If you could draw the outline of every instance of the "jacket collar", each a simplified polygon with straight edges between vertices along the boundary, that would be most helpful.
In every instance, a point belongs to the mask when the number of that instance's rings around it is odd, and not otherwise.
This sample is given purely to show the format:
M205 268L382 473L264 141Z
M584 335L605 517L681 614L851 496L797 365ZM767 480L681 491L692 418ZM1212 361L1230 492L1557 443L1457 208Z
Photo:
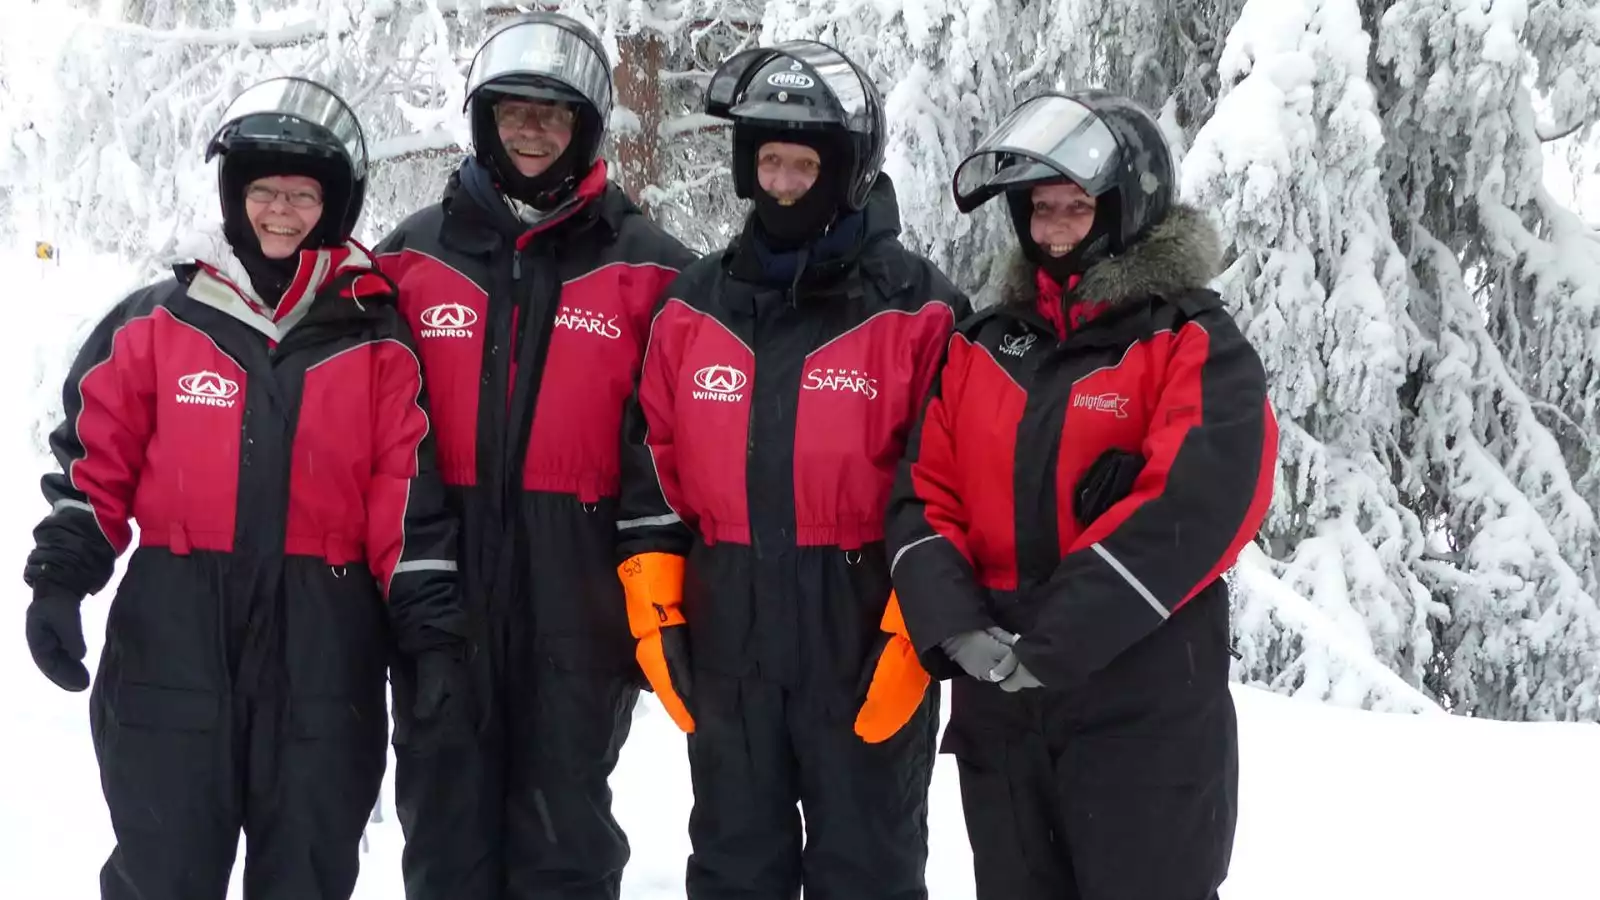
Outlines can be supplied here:
M604 227L612 238L620 233L622 219L638 210L617 187L608 181L608 169L604 160L597 161L566 203L538 222L530 224L516 215L486 168L474 158L468 158L448 179L443 196L444 223L441 237L447 245L471 255L489 255L509 245L522 248L546 235L563 235L598 225Z
M393 301L394 284L378 271L368 251L353 240L340 247L302 251L296 274L277 307L264 307L254 293L241 265L229 251L213 258L219 262L199 259L173 267L178 278L187 285L186 295L200 303L215 308L266 336L271 342L280 342L317 309L320 318L329 320L366 314L368 304ZM349 301L348 308L325 295L326 288L340 282L337 299Z

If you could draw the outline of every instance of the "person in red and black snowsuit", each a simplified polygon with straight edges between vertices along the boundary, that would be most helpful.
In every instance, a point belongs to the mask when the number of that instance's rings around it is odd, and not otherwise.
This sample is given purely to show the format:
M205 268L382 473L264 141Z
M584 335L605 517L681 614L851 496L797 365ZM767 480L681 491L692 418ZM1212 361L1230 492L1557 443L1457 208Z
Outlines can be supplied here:
M1221 576L1262 523L1272 492L1277 435L1261 361L1207 284L1217 274L1220 241L1202 213L1174 202L1174 165L1157 123L1133 102L1100 91L1037 97L1018 108L962 165L954 178L958 204L965 212L1004 192L1023 253L1004 280L999 302L960 325L902 466L889 512L893 576L911 638L931 673L953 678L951 719L941 749L956 756L980 900L1201 900L1214 897L1228 870L1237 811L1237 734L1229 688L1228 596Z
M881 99L856 64L826 45L800 41L749 51L723 63L707 89L707 113L733 120L734 188L755 207L742 235L724 252L691 265L672 285L652 324L636 401L627 418L619 554L638 659L663 704L688 737L694 798L686 892L691 900L814 898L820 900L915 900L926 897L927 807L939 698L904 634L884 555L884 511L905 441L953 326L968 302L932 264L901 246L894 186L880 171L885 136Z
M92 733L117 845L100 874L106 899L223 900L243 827L248 843L243 886L251 900L349 897L356 882L360 840L386 765L385 671L395 647L428 675L415 714L442 724L456 717L465 626L456 591L456 529L435 470L420 366L389 282L349 237L362 205L367 156L355 115L331 91L301 79L273 79L245 91L231 106L207 154L217 156L226 245L123 301L96 327L74 363L64 391L66 420L49 439L62 470L42 479L51 513L39 524L23 576L35 593L27 618L28 641L41 671L68 691L88 687L79 604L106 585L137 524L139 537L112 605L90 707Z
M396 677L396 802L406 841L402 859L408 900L585 900L618 897L630 844L612 812L608 782L626 738L641 685L614 558L622 410L640 365L652 310L666 285L694 255L648 220L609 179L599 152L612 105L611 70L598 37L569 17L537 12L500 27L485 40L469 71L467 103L476 153L451 176L442 201L411 216L377 247L381 266L399 284L401 309L415 329L433 403L442 476L462 519L463 591L476 645L472 669L480 708L474 741L445 748L417 747L405 711L414 688L404 670Z

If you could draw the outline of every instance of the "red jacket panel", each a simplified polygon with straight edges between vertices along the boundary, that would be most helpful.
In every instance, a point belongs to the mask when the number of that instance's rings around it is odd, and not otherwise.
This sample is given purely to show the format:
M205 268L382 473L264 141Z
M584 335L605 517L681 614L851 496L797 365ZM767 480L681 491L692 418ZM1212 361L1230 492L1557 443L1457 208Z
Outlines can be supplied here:
M454 521L448 516L434 467L420 366L382 280L372 277L366 253L352 247L303 255L300 272L276 310L256 305L233 281L210 266L181 267L178 278L137 292L112 311L84 345L63 393L68 418L50 439L63 470L42 482L53 510L39 526L25 577L80 596L100 590L130 540L129 519L139 524L140 543L183 557L198 553L247 554L258 560L282 554L318 558L333 566L365 565L394 607L393 618L408 629L425 622L442 631L456 630Z

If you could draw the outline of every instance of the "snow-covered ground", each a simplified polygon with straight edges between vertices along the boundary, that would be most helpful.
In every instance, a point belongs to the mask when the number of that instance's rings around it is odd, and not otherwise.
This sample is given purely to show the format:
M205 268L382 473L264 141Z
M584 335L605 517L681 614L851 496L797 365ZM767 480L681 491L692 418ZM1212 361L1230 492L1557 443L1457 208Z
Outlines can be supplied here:
M1226 900L1594 900L1600 890L1600 726L1507 724L1432 715L1381 714L1334 708L1238 687L1242 744L1242 812L1232 878L1222 891ZM97 896L97 872L113 843L87 732L86 695L61 693L34 670L22 636L22 611L29 598L17 575L31 542L30 529L44 509L35 484L45 467L32 425L41 409L56 403L67 355L91 317L126 291L132 275L120 264L68 250L60 267L15 249L0 255L0 422L0 471L6 472L9 508L0 513L0 570L14 573L9 585L0 579L0 603L14 610L0 636L0 726L6 759L0 765L0 897L33 900L91 900ZM635 846L624 894L632 900L681 897L690 795L682 739L652 698L646 698L614 782L618 812ZM934 900L971 898L973 887L952 762L942 757L936 770L929 879ZM400 836L385 782L385 821L372 826L357 899L398 900ZM109 590L84 607L91 668L101 642Z

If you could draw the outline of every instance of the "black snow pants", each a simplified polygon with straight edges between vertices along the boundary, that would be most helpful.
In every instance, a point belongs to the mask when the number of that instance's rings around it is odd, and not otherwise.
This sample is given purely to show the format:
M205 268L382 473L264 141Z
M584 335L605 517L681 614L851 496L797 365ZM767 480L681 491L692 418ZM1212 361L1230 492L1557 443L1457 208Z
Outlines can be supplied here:
M631 851L625 833L611 813L612 795L608 782L628 735L640 685L634 672L572 667L534 649L519 628L496 625L474 660L479 718L477 733L469 741L439 744L416 732L408 718L415 691L408 672L398 667L395 676L396 808L407 840L402 859L407 900L615 900L620 896L622 873Z
M1010 694L967 677L953 681L952 716L941 750L957 757L965 818L973 851L978 900L1213 900L1229 868L1237 814L1238 751L1235 712L1228 686L1227 597L1220 584L1199 595L1150 636L1079 687L1067 690L1036 689Z
M245 838L244 890L247 900L346 900L356 884L361 837L384 773L387 730L384 695L388 632L382 600L371 577L355 567L337 570L310 558L257 560L202 552L180 557L158 547L135 551L109 614L105 647L90 702L91 730L117 844L101 872L102 900L225 900L242 828Z
M687 869L688 900L797 900L803 886L806 900L926 900L925 870L928 856L928 797L939 718L939 690L931 687L921 707L897 734L881 744L867 744L852 731L858 699L831 697L762 680L696 672L692 708L697 730L687 739L695 799L689 827L693 850Z

